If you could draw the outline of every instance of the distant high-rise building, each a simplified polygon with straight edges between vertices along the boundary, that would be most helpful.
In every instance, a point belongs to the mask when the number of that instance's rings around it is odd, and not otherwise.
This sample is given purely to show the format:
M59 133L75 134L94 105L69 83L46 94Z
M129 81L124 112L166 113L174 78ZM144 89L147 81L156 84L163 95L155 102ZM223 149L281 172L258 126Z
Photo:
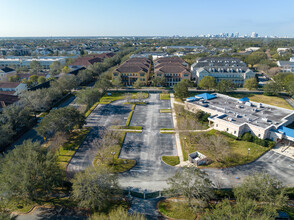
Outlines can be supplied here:
M235 38L238 38L239 37L239 33L237 31L235 34Z
M258 36L258 34L254 32L252 32L251 37L252 38L257 38Z

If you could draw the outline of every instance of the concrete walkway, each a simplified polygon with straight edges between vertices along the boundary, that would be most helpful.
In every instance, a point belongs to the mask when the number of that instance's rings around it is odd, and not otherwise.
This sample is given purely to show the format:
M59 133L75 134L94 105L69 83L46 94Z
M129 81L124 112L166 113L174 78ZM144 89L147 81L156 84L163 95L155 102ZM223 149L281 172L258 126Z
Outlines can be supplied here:
M177 122L175 109L174 108L174 102L175 104L174 98L174 94L170 94L170 98L172 111L172 115L174 127L176 132L175 135L175 139L176 143L177 153L179 157L180 164L182 164L184 161L182 150L181 142L180 141L180 137L179 135Z

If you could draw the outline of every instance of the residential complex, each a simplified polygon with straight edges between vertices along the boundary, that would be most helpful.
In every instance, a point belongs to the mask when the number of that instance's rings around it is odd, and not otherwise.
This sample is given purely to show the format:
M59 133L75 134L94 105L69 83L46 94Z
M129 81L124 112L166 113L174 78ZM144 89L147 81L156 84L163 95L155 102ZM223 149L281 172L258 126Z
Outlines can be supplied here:
M3 108L7 107L7 106L12 104L18 101L19 100L18 96L11 95L7 94L1 94L0 92L0 112L1 112Z
M121 77L122 81L123 84L126 85L130 86L134 84L137 80L141 81L143 84L147 85L151 68L151 62L152 61L147 58L139 58L135 57L129 59L123 63L117 68L114 70L113 74L113 78L117 77Z
M172 87L183 79L187 79L190 80L191 78L191 74L188 68L188 64L182 59L178 57L164 57L154 60L154 73L155 77L164 77L166 85Z
M0 67L0 81L7 81L9 76L12 74L14 74L17 72L13 69L8 67Z
M32 61L36 61L40 62L41 66L45 69L49 69L51 64L56 61L60 62L62 64L66 62L66 58L68 57L56 57L52 56L48 57L40 57L36 58L32 57L20 57L12 56L10 57L0 58L0 67L11 66L20 67L24 66L29 68Z
M199 82L203 77L207 76L211 76L215 78L217 82L224 80L230 80L235 83L238 88L244 85L245 80L251 78L255 77L255 73L248 68L244 62L236 58L218 57L204 57L206 58L201 58L196 61L191 67L193 81Z
M187 99L185 103L185 109L195 113L200 110L210 114L209 120L210 126L219 131L224 131L237 137L239 137L248 132L262 139L270 139L276 141L283 139L294 141L294 130L286 127L294 122L294 111L261 103L252 102L247 98L245 97L241 99L234 98L226 95L216 93L212 94L204 93Z
M114 56L114 53L103 53L101 54L96 54L84 56L79 57L70 65L75 66L79 66L88 67L89 65L93 65L95 63L99 62L103 62L105 58L109 58Z
M27 85L23 83L17 82L0 82L0 94L4 94L17 95L27 90Z
M277 65L281 68L281 72L294 72L294 57L291 57L289 61L277 61Z

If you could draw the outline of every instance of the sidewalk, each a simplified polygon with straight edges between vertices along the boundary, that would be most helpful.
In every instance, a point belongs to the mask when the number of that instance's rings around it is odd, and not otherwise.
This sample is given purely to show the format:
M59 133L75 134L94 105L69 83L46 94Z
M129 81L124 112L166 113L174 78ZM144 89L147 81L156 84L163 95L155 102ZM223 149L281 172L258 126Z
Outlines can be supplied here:
M175 132L175 139L176 143L177 153L179 157L180 164L182 164L184 161L183 155L182 148L180 140L180 138L178 130L176 115L174 107L174 94L170 94L170 98L172 111L173 123L176 134Z

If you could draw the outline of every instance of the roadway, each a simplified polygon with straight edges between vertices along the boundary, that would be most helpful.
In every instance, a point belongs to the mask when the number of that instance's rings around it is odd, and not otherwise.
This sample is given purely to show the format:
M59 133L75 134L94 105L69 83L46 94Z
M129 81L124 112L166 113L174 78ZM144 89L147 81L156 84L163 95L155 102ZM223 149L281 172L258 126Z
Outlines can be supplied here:
M275 176L278 180L282 181L284 185L294 187L294 159L280 154L273 151L269 151L255 161L249 164L228 168L221 169L207 168L202 170L206 172L217 187L226 188L231 188L236 185L240 184L245 177L246 176L254 174L256 172L265 172L271 175L271 176Z

